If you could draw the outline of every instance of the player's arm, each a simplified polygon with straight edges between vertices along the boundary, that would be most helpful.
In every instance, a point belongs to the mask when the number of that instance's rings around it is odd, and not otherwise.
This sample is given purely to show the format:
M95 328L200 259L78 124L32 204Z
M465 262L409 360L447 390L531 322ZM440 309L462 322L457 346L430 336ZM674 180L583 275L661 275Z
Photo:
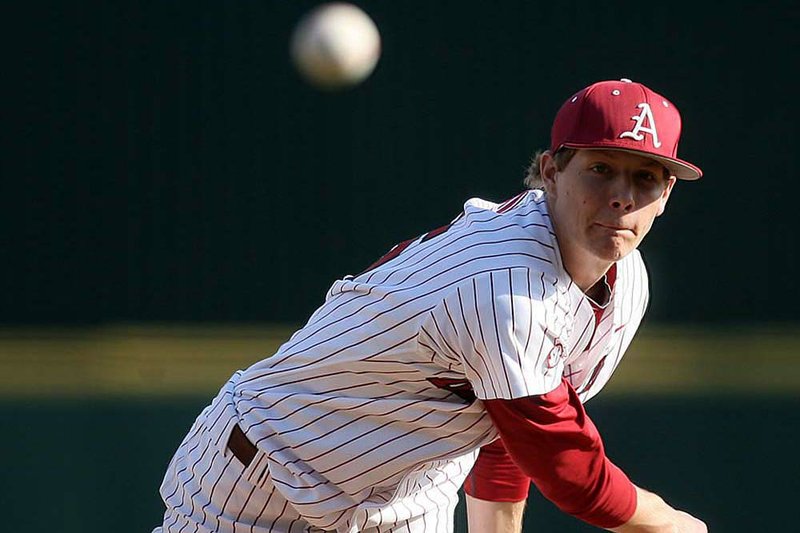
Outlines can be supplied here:
M520 533L522 529L522 519L531 479L519 469L506 450L500 438L481 448L476 462L465 481L464 490L466 494L468 524L470 533Z
M708 533L705 524L687 513L673 509L658 496L637 487L637 508L632 517L626 524L609 530L616 533ZM469 533L521 533L526 501L512 502L482 500L467 494L466 498Z
M519 469L509 455L500 438L481 448L477 461L463 485L466 495L468 524L470 533L518 533L522 532L523 516L530 483L530 478ZM679 531L706 533L707 531L703 523L685 513L673 509L657 495L636 487L637 504L635 512L627 523L610 530L619 533L632 533L656 531L674 531L674 524L679 524Z
M640 515L645 513L650 504L643 504L639 514L637 490L624 473L606 457L599 433L585 412L578 396L569 384L561 378L563 367L549 365L558 340L547 335L546 306L535 303L545 300L552 282L543 275L531 278L528 269L512 269L507 272L490 272L469 279L455 289L433 310L421 329L421 336L445 358L463 361L466 376L489 414L513 460L524 474L534 481L541 493L564 511L596 526L609 529L623 526L640 527ZM467 491L471 497L488 501L498 501L491 497L485 498ZM485 334L491 342L474 343ZM538 353L532 353L530 347L539 346ZM500 506L488 506L496 511ZM630 528L626 533L638 531Z
M467 493L466 498L468 522L468 529L470 533L520 533L522 529L522 520L526 501L514 502L500 502L490 501L474 498Z
M636 486L637 496L637 508L630 520L621 526L609 530L618 533L658 533L662 532L671 533L677 532L682 533L707 533L707 527L703 522L684 512L672 508L657 495Z
M530 477L542 493L563 511L596 526L621 533L699 532L706 531L701 522L670 507L657 496L635 487L624 473L606 457L602 441L596 428L585 412L577 394L565 380L556 389L546 394L509 400L484 400L484 404L501 436L505 447L520 470Z

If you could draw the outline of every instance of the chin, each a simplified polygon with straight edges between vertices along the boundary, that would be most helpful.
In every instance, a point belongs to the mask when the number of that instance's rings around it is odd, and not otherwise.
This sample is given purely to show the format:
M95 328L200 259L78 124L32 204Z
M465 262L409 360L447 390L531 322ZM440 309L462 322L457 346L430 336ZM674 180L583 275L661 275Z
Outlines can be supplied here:
M613 242L606 246L595 249L595 255L599 258L605 261L615 262L620 260L632 252L635 246L627 243L623 243Z

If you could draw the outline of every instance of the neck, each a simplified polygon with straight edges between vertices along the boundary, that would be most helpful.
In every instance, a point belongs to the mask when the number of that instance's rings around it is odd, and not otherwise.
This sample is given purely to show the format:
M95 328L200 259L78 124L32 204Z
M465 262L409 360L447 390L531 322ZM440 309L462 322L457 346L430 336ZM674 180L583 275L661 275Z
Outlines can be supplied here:
M551 212L551 219L554 232L558 243L563 266L573 281L585 294L600 281L612 265L612 261L603 260L590 253L568 239L562 238L557 221Z
M555 211L549 197L546 196L548 211L559 248L563 266L573 281L584 293L588 293L602 279L613 263L612 261L603 260L590 253L569 239L562 236Z
M568 247L561 249L562 260L564 267L576 285L585 293L589 294L590 290L597 286L602 279L613 263L613 262L602 261L579 249L571 249Z

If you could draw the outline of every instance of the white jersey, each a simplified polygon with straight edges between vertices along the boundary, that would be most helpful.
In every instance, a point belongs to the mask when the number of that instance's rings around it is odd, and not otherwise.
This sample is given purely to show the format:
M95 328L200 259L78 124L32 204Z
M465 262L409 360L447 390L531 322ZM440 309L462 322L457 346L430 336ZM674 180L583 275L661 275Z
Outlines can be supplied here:
M442 506L442 500L453 499L474 461L479 447L496 439L497 433L480 399L508 399L548 393L566 376L584 401L595 395L608 380L635 334L647 304L647 276L638 251L619 261L611 299L598 322L589 301L564 270L542 190L527 191L500 205L477 199L466 202L463 214L447 227L397 246L375 267L355 277L348 276L333 283L322 306L273 356L261 361L232 379L233 401L241 428L264 455L272 482L307 522L319 528L353 532L390 523Z

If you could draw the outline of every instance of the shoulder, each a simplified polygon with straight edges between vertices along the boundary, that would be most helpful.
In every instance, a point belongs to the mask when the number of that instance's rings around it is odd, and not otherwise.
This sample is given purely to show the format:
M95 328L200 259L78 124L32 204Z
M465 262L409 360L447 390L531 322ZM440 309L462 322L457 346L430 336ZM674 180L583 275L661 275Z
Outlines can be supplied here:
M478 198L469 199L464 205L464 212L452 223L450 231L459 236L459 242L468 243L468 248L483 256L491 255L498 269L513 267L524 267L531 270L553 274L557 263L555 238L540 191L528 190L500 203L496 203Z
M438 307L456 309L479 322L489 320L502 325L501 330L520 321L530 325L541 324L544 328L546 310L555 311L558 303L564 301L563 288L551 274L521 266L490 270L474 274L456 285L444 295Z
M494 213L498 215L509 213L513 215L520 215L519 210L534 212L547 216L547 210L543 191L536 189L532 189L523 191L499 203L486 200L481 198L475 197L468 199L464 204L463 208L465 216L473 216L490 212Z

